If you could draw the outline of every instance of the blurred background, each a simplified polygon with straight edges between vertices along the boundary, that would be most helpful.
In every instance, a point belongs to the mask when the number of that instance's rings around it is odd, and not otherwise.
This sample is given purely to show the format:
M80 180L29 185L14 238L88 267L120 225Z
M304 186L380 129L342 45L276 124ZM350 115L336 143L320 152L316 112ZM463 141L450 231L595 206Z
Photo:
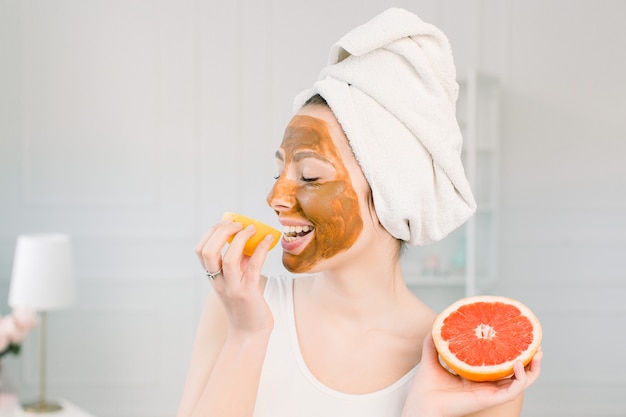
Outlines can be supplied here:
M544 325L544 369L540 381L528 391L524 417L626 417L626 170L626 25L626 2L619 0L364 0L360 1L212 0L0 0L0 315L11 313L6 303L17 236L24 233L63 232L73 237L78 300L71 308L48 314L48 396L67 399L99 417L162 417L174 415L181 394L199 311L209 286L192 250L204 232L227 211L238 211L276 225L275 217L264 201L275 174L273 155L292 112L292 96L312 84L326 60L329 47L343 34L390 6L405 7L444 30L451 42L462 87L472 85L478 73L495 82L497 99L490 99L492 147L486 181L494 196L490 210L497 222L489 234L490 284L473 290L513 296L533 309ZM425 268L438 269L447 256L434 254L428 262L410 253L405 262L416 293L435 308L467 291L467 274L450 284L425 279ZM38 388L38 347L36 331L25 341L21 354L2 357L2 379L25 400L35 398ZM267 274L283 274L277 249L266 264Z

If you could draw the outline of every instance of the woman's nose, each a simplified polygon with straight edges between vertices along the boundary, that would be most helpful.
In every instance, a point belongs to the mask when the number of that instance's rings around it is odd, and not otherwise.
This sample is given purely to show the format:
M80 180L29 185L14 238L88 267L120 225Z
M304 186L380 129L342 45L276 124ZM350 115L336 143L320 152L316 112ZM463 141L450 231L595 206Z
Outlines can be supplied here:
M295 204L295 188L291 182L285 179L279 178L270 191L267 197L267 202L274 211L283 211L291 209Z

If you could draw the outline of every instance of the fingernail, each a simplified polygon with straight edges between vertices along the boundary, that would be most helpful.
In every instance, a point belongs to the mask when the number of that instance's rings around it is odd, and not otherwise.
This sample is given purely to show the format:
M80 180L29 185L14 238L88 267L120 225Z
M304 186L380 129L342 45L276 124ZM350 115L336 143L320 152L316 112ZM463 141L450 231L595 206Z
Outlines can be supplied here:
M272 234L269 234L264 237L265 242L266 241L273 241L274 237Z

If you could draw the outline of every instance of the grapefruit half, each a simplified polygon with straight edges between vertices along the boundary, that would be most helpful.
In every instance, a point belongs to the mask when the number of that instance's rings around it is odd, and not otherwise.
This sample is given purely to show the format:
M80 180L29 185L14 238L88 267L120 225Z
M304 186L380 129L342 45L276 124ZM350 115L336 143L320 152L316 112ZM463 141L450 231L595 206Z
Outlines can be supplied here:
M515 362L519 360L525 365L529 363L539 348L542 336L542 329L539 321L530 309L518 301L507 297L486 295L465 298L455 302L439 314L434 323L432 331L434 343L442 362L457 374L467 379L475 381L495 381L512 375Z

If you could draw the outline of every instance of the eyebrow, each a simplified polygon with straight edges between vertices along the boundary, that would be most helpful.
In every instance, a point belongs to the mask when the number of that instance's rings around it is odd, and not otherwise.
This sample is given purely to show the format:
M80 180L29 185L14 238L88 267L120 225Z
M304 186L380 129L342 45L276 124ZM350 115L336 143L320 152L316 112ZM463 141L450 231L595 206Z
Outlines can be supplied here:
M292 158L294 162L298 162L304 159L309 158L313 158L319 160L328 164L332 165L332 164L328 159L317 153L312 151L299 151L295 153L294 152L293 158Z
M331 161L317 153L313 151L299 151L294 154L292 158L293 162L298 162L304 159L309 158L313 158L321 161L330 165L332 165ZM283 154L279 151L276 151L275 156L277 159L284 162Z

